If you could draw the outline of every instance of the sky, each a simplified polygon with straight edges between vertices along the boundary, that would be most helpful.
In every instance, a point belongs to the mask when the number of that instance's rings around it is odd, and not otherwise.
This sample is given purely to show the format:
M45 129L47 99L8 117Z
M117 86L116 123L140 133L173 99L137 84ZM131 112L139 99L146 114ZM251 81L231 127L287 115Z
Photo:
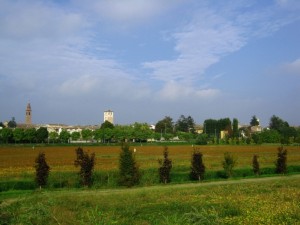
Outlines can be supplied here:
M249 124L253 114L257 116L263 126L267 126L273 114L292 124L300 126L300 1L296 0L152 0L20 0L0 0L0 121L7 121L14 117L18 123L24 123L26 104L30 102L32 109L32 121L37 124L58 123L73 125L94 125L103 123L103 111L108 110L114 111L114 119L116 124L130 124L138 121L153 124L169 115L175 121L182 115L191 116L197 124L202 124L205 119L237 118L241 124Z

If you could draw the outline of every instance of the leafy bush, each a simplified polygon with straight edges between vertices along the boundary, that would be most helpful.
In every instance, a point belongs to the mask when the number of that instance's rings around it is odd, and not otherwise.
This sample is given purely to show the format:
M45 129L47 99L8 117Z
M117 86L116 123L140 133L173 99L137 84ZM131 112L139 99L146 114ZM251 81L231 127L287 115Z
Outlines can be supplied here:
M225 152L224 155L223 167L226 175L229 179L230 176L231 178L233 174L233 168L235 167L237 160L238 159L235 159L233 155L228 152Z
M196 139L196 140L195 144L198 145L207 145L208 139L208 138L207 134L199 134Z

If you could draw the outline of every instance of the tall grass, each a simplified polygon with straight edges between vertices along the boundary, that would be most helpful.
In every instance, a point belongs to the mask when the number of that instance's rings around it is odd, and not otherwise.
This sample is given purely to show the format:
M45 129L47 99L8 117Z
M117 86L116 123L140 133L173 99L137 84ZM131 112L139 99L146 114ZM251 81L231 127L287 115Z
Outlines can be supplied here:
M59 189L64 188L68 189L81 188L80 179L76 172L63 172L59 171L50 173L48 183L46 187L48 189ZM110 171L95 171L93 175L93 183L91 188L96 189L112 189L119 188L118 179L119 174L118 170L112 170ZM34 181L34 174L31 178L26 174L24 178L20 177L17 179L8 179L0 181L0 192L12 190L33 190L37 188L37 186ZM160 185L159 179L158 168L149 168L147 169L141 169L141 179L138 187ZM172 169L171 174L171 184L190 183L190 167L184 166L180 166ZM249 178L256 177L251 167L240 168L233 171L232 179ZM226 173L222 170L217 170L215 171L207 171L204 176L203 180L204 182L218 180L227 179ZM275 176L275 167L266 167L261 169L260 177L268 176ZM300 173L300 166L291 165L293 166L288 166L288 174L293 174Z
M125 189L116 191L82 190L71 190L35 192L19 199L14 196L14 200L10 199L3 200L0 212L0 221L4 224L90 224L122 224L126 225L149 224L242 224L300 224L300 182L299 177L281 176L271 180L261 180L257 179L246 183L225 183L217 185L188 186L182 185L176 186L168 185L168 188L156 187L133 189Z

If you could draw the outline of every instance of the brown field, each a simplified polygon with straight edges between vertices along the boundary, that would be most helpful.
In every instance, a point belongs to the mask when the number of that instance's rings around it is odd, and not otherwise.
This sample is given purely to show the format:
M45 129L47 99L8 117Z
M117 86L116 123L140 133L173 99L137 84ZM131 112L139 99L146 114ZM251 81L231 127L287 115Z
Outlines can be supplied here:
M75 153L75 146L37 146L33 149L32 147L14 146L7 147L0 147L0 176L1 178L24 173L32 173L34 170L34 161L39 151L45 152L47 161L50 166L52 171L77 171L78 169L74 167ZM277 150L278 146L200 146L204 162L208 170L213 170L222 169L223 152L230 152L236 156L238 160L237 168L247 167L251 167L253 154L259 154L260 167L266 167L273 166L276 159ZM120 146L84 146L83 149L87 151L96 153L96 170L114 170L118 168L118 162L120 150ZM157 168L158 165L157 160L162 157L163 146L131 146L136 149L136 159L141 168ZM189 166L193 147L190 145L182 146L169 146L169 156L173 162L173 167L182 166ZM300 165L300 146L287 146L288 154L288 165Z

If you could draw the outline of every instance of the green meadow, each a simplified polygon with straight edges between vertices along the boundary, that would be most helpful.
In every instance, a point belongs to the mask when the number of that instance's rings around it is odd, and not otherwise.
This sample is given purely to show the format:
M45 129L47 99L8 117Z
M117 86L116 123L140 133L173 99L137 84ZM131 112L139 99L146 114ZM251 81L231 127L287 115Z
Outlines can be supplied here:
M80 189L64 189L53 191L11 191L0 194L1 204L0 224L79 224L122 224L126 225L139 224L251 224L300 224L300 175L262 178L220 181L205 183L199 183L172 185L163 185L148 187L125 189L102 190Z

